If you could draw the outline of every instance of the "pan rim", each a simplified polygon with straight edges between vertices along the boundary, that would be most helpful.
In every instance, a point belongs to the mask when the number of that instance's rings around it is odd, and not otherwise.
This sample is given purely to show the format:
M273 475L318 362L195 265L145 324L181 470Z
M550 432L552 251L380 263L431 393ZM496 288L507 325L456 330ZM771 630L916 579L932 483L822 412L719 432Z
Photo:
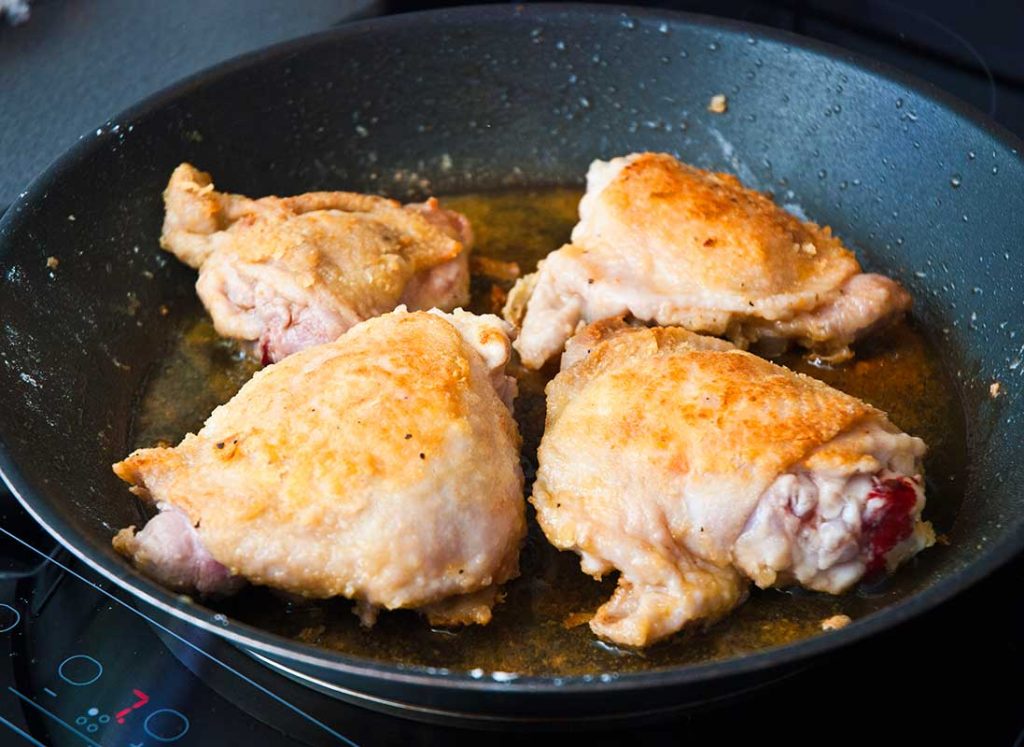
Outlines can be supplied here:
M849 645L914 618L967 589L1009 561L1024 548L1024 516L1005 530L1004 536L970 564L926 588L834 632L726 659L620 674L604 679L599 675L524 675L508 681L435 667L387 663L306 644L233 620L227 628L213 622L214 612L184 599L145 577L122 561L98 551L93 558L80 547L97 550L35 495L0 438L0 477L27 512L76 558L141 601L237 645L278 658L347 675L432 688L510 693L588 693L630 690L722 680L808 660ZM935 86L892 67L841 48L784 31L754 24L691 13L613 5L553 3L521 6L472 6L357 21L252 51L195 73L139 102L105 123L129 124L211 82L221 80L256 63L285 59L291 53L325 44L340 44L349 36L434 24L460 24L525 18L539 23L570 17L628 16L639 21L661 20L776 42L854 67L898 85L963 119L1008 148L1019 161L1024 142L969 104ZM109 145L105 131L94 137L95 128L55 160L20 194L0 220L0 251L5 237L16 229L24 208L34 204L65 169Z

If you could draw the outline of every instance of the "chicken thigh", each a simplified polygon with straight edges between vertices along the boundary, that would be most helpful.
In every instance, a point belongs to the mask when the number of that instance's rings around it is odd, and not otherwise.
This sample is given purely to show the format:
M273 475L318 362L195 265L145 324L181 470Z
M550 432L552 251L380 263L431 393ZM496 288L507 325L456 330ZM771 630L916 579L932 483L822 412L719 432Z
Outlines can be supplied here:
M214 411L198 434L189 434L177 447L139 449L113 469L137 494L162 509L142 531L121 530L114 546L150 575L175 588L206 593L230 593L241 579L312 598L343 596L356 600L361 619L371 625L378 609L414 608L438 624L487 623L500 585L518 574L518 552L526 529L518 430L511 413L516 384L504 372L511 350L508 325L493 315L477 316L464 312L408 312L402 308L355 326L334 342L309 348L257 373L232 400Z
M680 328L630 328L615 319L586 327L569 343L561 372L548 385L546 429L538 453L539 468L531 500L546 536L556 547L579 552L583 571L598 578L616 568L620 573L617 591L590 622L596 634L619 643L644 647L695 621L712 622L744 600L750 579L761 588L797 584L815 590L839 594L866 575L890 570L934 541L932 528L920 518L925 501L922 477L923 441L900 432L881 411L818 381L765 361L718 339L699 336Z
M183 163L174 171L164 195L166 210L161 245L200 272L196 288L220 335L256 341L265 362L276 361L303 348L332 341L357 322L382 314L403 303L413 310L437 307L447 311L467 303L469 291L468 253L473 239L469 223L463 215L442 209L436 200L403 206L386 198L345 192L315 192L287 198L269 197L254 199L215 191L209 175Z
M522 328L516 346L526 367L538 368L559 352L578 324L628 314L638 319L724 337L743 347L758 341L765 352L781 352L792 340L834 362L850 357L849 346L858 338L902 315L911 305L910 295L894 281L881 275L863 274L855 256L826 228L795 218L762 194L743 187L735 177L699 170L665 154L643 153L592 164L587 175L587 191L580 204L580 220L572 232L572 242L542 260L536 274L524 277L510 293L505 316Z

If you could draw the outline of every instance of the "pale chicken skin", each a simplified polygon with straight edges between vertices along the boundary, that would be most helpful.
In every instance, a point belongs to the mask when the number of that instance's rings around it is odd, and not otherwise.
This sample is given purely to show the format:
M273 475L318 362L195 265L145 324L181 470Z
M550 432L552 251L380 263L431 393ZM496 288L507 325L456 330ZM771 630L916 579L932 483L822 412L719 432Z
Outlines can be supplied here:
M598 578L614 570L621 572L617 590L589 623L597 635L622 645L647 646L695 622L711 623L744 601L751 580L760 587L795 585L840 594L866 575L888 571L935 540L930 525L920 519L925 500L922 475L923 441L900 432L883 413L846 394L733 347L730 343L677 328L634 328L614 319L586 327L569 343L561 371L547 386L547 424L538 454L539 467L531 501L547 538L557 547L579 553L583 571Z
M665 154L643 153L591 164L571 243L550 254L539 264L537 272L520 280L510 293L504 316L522 329L515 345L525 366L536 369L558 353L579 324L624 315L660 325L677 325L694 332L725 337L742 348L757 343L764 353L780 352L794 342L835 363L850 357L852 342L902 316L912 304L909 294L891 278L862 272L856 257L825 227L795 218L762 193L745 188L734 176L700 170Z
M113 543L148 574L178 589L208 593L231 593L241 580L312 598L346 597L357 601L356 609L365 624L372 624L379 609L411 608L422 612L435 624L487 623L502 584L517 575L519 550L525 533L525 504L519 456L520 438L511 411L516 383L504 373L511 350L508 325L493 315L477 316L464 312L408 312L403 308L355 326L335 342L309 348L257 373L229 403L215 409L200 432L188 435L177 447L140 449L113 467L116 474L131 485L132 492L164 509L140 532L125 528Z
M386 198L346 192L314 192L286 198L268 197L257 199L215 191L210 175L184 163L175 170L164 193L165 217L160 245L200 272L196 289L220 335L254 341L265 362L273 362L309 346L332 341L354 324L394 309L400 303L414 310L436 308L448 311L469 302L468 254L473 241L469 221L461 214L441 208L436 199L404 206Z

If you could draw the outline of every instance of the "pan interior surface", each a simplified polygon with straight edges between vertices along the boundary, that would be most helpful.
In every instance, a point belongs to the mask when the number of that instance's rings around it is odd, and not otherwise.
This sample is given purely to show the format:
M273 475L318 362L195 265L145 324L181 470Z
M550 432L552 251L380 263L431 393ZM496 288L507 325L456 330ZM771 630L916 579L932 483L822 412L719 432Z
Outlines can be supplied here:
M739 654L785 644L765 655L792 659L885 627L948 596L1020 549L1024 478L1021 471L1021 304L1024 288L1024 213L1014 207L1024 167L1010 139L928 91L834 54L745 27L677 16L580 8L505 9L449 12L360 24L254 56L191 81L100 127L34 184L0 222L0 385L0 466L14 491L50 529L96 567L147 598L212 629L218 609L175 596L136 574L109 547L113 533L146 517L108 468L141 438L134 415L189 328L202 337L191 272L158 250L162 190L173 167L185 160L213 173L219 189L257 195L347 188L401 198L578 184L590 161L640 150L669 151L696 165L736 173L748 186L772 191L777 201L836 231L868 267L891 274L915 294L914 327L932 341L963 416L965 441L929 468L949 484L936 489L961 505L940 520L948 544L934 548L884 586L850 598L864 620L828 638L836 643L770 641L716 649L715 634L693 632L643 657L597 647L591 660L520 662L522 672L539 676L668 668L695 661L737 662ZM498 670L497 662L446 656L443 635L416 624L425 643L418 657L384 650L355 627L341 655L291 641L317 642L319 624L298 607L274 624L239 612L223 632L257 649L290 650L333 667L363 667L377 659L383 671L427 672L426 667ZM206 356L224 356L210 404L239 383L234 350L206 337ZM756 622L787 621L810 597L770 593L778 614ZM589 636L536 608L531 624L552 626L554 636ZM708 112L708 101L719 93L729 100L725 114ZM516 628L492 632L505 648L516 645ZM584 578L593 600L608 590ZM757 605L746 605L736 615L759 615ZM580 575L571 555L564 572ZM331 619L350 615L340 602ZM970 467L958 467L958 448Z

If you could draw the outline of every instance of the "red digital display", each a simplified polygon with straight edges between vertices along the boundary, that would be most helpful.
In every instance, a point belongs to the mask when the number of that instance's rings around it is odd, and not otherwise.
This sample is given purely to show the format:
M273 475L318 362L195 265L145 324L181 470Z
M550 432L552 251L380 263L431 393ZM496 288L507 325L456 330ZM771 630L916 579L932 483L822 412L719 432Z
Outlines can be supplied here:
M129 707L122 710L116 713L115 716L118 724L124 724L126 718L132 711L142 707L148 703L150 699L148 695L140 690L136 689L133 689L133 693L138 700Z

